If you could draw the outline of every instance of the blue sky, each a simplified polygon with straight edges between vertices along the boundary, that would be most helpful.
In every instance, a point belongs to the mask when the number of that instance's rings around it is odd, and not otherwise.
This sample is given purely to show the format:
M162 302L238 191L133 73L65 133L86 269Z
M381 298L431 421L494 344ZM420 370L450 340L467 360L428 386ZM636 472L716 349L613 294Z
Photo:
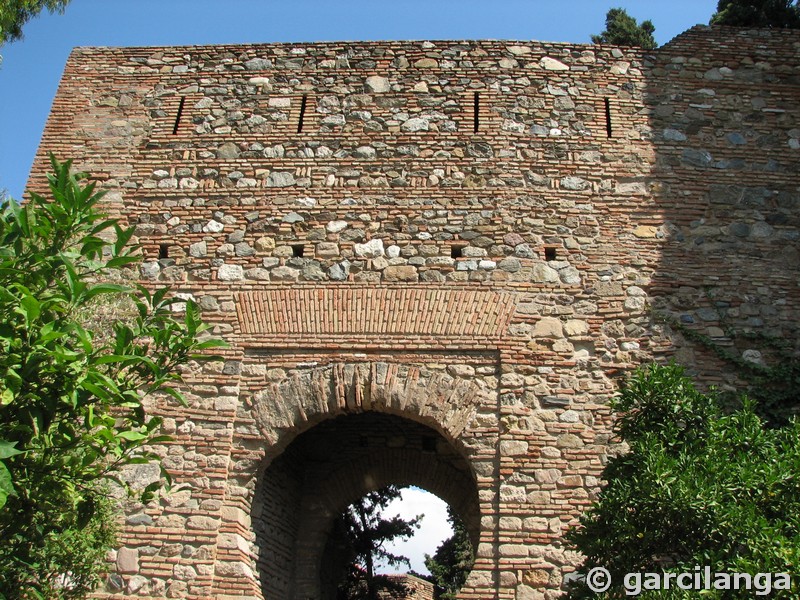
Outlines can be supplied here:
M23 40L0 48L4 60L0 68L0 189L6 188L13 197L20 198L67 56L74 46L116 46L270 42L300 42L352 40L457 39L511 39L589 43L591 34L602 31L607 9L621 6L639 20L651 19L656 27L655 37L660 45L697 23L707 23L716 6L716 0L560 0L279 0L126 0L73 0L63 15L44 14L28 23Z
M381 572L391 573L395 572L404 573L411 570L424 574L429 574L429 570L425 566L424 562L425 554L433 555L441 542L451 536L453 532L447 520L447 504L435 496L419 488L409 487L401 490L401 498L390 503L384 513L385 518L390 518L395 515L399 515L405 519L410 520L419 515L423 515L419 528L411 539L405 540L398 539L392 543L387 544L387 551L394 554L407 557L410 562L410 568L403 565L392 567L382 563L379 568Z

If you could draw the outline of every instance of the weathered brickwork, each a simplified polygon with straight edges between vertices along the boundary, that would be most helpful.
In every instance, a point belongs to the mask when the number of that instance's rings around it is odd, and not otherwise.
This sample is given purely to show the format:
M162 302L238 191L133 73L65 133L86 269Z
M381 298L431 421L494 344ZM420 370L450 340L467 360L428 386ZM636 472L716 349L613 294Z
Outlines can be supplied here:
M733 385L736 378L708 353L687 343L666 323L671 318L728 346L727 325L797 338L800 139L800 34L697 27L656 51L598 46L499 41L287 44L193 47L76 49L69 59L33 170L31 188L42 189L48 151L69 158L100 180L109 210L134 226L146 260L133 277L195 299L217 334L232 343L222 363L187 368L188 408L153 401L175 441L161 448L166 468L188 488L148 507L130 504L103 597L299 599L331 598L337 554L331 535L333 517L358 496L387 483L420 485L447 500L464 518L477 547L477 561L460 598L555 599L579 557L564 546L563 532L595 495L610 446L609 401L624 374L645 361L678 358L706 384ZM158 474L144 466L129 475L143 484ZM757 361L756 347L738 349Z
M404 597L410 600L433 600L434 596L434 585L428 582L411 575L401 575L395 577L401 584L405 586L406 591ZM386 599L393 598L392 594L385 594Z

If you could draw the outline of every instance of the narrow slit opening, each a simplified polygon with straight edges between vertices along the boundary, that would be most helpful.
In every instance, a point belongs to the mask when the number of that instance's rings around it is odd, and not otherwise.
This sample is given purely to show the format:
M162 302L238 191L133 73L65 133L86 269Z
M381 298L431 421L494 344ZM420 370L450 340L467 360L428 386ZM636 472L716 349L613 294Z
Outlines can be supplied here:
M160 259L164 259L169 258L169 245L167 244L160 244L159 246L158 257Z
M172 132L173 135L176 135L178 131L182 115L184 108L185 100L185 96L181 96L180 100L177 113Z
M304 116L306 108L307 102L307 95L303 95L302 97L299 116L298 122L297 133L302 133L304 122Z
M613 134L612 128L611 115L610 98L604 98L605 111L606 127L607 137L612 139L612 132Z
M479 130L479 114L480 100L479 93L475 91L474 96L474 103L473 126L473 133L477 133Z

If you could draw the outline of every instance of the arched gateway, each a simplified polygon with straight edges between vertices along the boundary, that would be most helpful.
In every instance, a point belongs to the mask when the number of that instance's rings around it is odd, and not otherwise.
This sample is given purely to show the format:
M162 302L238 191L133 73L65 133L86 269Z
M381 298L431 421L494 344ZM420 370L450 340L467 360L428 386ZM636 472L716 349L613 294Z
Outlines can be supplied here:
M388 286L377 293L397 304L401 313L392 325L385 311L371 311L372 319L341 311L337 321L345 331L418 331L438 328L442 339L400 352L361 348L337 352L325 361L317 350L299 348L274 354L262 347L246 349L240 368L248 376L242 390L243 408L250 417L246 434L233 440L235 446L260 446L257 457L246 463L241 477L253 494L249 518L257 547L256 573L265 598L330 598L342 565L335 564L336 552L329 545L333 522L346 506L366 493L390 484L419 486L441 497L461 516L479 553L471 580L495 585L498 518L495 500L500 447L498 443L499 333L507 330L510 313L506 296L488 293L470 296L442 290L437 295ZM279 327L280 312L262 311L265 319L258 323L247 321L254 303L271 304L268 294L240 298L241 324L260 340ZM329 309L343 299L328 304L322 297L316 305L315 324L298 327L291 336L300 342L308 335L319 336L335 320ZM343 292L349 306L368 305L376 288ZM448 349L441 348L454 324L469 334ZM460 305L459 318L446 319L446 308ZM280 304L301 312L304 300ZM234 583L217 580L221 588ZM259 468L253 481L252 465Z
M196 299L214 333L231 343L222 362L186 369L187 407L153 403L174 441L160 448L164 465L185 489L148 506L128 505L102 597L214 600L327 600L336 566L328 540L332 516L362 493L386 483L417 484L446 499L462 515L477 546L477 560L460 599L553 600L580 558L565 545L563 534L596 494L611 438L608 402L624 373L644 362L672 356L692 367L703 384L735 381L718 360L676 337L664 323L676 322L731 348L727 327L797 339L800 139L797 32L696 27L654 52L607 46L498 41L387 42L76 49L68 61L32 172L29 189L45 194L49 152L98 178L109 212L135 226L145 263L131 278ZM145 465L129 473L140 484L158 475Z
M376 408L364 413L350 413L322 423L299 435L265 470L260 480L253 507L253 527L260 552L258 564L265 597L298 598L319 597L333 600L347 564L341 564L332 538L334 521L348 505L367 493L391 484L420 486L445 500L463 520L476 546L482 536L477 482L468 462L450 441L435 430L412 420L381 412ZM491 529L484 537L491 537Z

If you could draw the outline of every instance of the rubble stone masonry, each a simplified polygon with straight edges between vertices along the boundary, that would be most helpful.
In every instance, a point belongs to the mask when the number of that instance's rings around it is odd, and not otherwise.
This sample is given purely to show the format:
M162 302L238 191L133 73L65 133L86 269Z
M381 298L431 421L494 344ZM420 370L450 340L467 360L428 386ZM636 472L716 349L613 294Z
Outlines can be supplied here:
M102 598L329 599L338 568L332 521L349 502L386 483L417 485L441 496L462 515L477 546L477 560L460 599L555 599L580 558L565 546L563 534L596 495L606 457L614 451L608 402L627 372L644 362L673 358L687 365L704 385L733 386L736 378L711 353L682 339L675 321L758 361L757 348L735 347L727 326L797 339L800 134L800 32L695 27L658 50L521 41L379 42L75 49L68 61L31 175L30 188L43 191L50 151L92 174L107 192L105 208L134 227L145 258L136 279L197 300L214 333L231 343L223 362L187 368L188 408L159 400L151 405L175 440L158 449L174 479L188 487L149 506L129 504ZM139 484L159 476L155 468L144 465L128 473Z

